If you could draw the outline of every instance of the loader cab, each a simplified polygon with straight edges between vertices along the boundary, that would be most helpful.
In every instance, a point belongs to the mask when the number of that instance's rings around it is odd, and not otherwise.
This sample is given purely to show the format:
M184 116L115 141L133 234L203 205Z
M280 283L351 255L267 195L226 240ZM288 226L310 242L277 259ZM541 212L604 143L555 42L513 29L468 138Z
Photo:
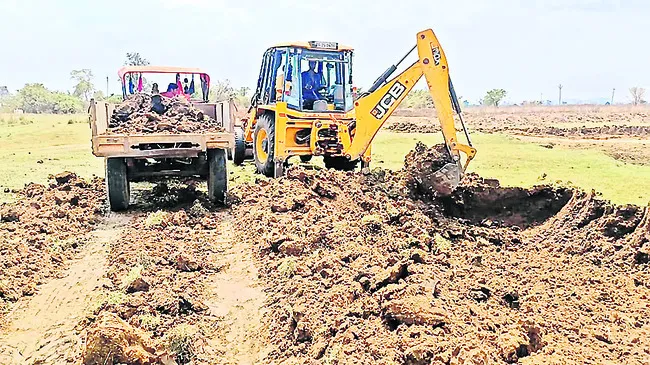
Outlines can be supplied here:
M313 113L324 112L347 112L353 109L352 78L352 65L353 49L333 42L302 42L279 45L268 49L264 54L253 103L257 106L275 104L279 102L286 102L288 109Z

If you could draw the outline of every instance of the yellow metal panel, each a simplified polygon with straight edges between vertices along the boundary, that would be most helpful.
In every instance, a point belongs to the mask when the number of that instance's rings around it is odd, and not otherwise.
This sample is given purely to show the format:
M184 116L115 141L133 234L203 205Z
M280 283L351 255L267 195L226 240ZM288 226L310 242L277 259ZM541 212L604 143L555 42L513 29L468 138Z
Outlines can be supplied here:
M287 125L287 102L280 102L276 104L275 123L275 152L274 157L276 161L280 160L283 161L287 156L285 145L287 135L286 131Z
M370 145L376 134L384 123L415 85L422 76L422 71L418 62L410 67L401 74L371 94L358 100L355 104L355 112L357 119L355 134L349 149L344 152L353 160L358 159L366 150Z

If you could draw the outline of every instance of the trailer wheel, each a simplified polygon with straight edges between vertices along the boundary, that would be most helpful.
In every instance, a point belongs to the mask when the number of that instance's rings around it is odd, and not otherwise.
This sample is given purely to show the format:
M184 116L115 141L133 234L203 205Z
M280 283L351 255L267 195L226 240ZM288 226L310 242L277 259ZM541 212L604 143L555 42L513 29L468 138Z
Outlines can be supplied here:
M124 158L108 158L106 161L106 178L107 194L109 199L109 203L111 211L122 211L127 209L129 205L130 195L130 185L128 179L126 162Z
M244 137L244 132L242 128L235 128L235 145L232 151L232 157L234 165L242 165L245 159L246 155L246 143Z
M254 135L254 142L253 151L255 163L258 172L268 177L274 177L275 167L274 158L275 127L273 118L268 114L264 114L259 117L255 126Z
M324 156L325 167L329 169L334 169L342 171L352 171L356 169L360 160L355 160L351 161L346 158L342 156Z
M208 197L210 201L216 204L225 204L225 196L227 189L227 179L226 156L226 150L222 149L211 149L207 151L207 159L209 172L207 180L208 190Z
M300 155L299 157L301 161L301 162L306 163L311 161L313 156L311 155Z

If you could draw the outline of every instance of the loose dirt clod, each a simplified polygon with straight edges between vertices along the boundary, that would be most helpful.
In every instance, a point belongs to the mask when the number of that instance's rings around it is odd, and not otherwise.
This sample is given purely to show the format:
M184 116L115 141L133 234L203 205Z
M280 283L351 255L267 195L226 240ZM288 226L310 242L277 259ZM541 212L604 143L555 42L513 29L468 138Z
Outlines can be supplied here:
M108 364L147 365L162 364L160 355L156 355L157 351L153 342L145 333L131 326L112 313L103 313L97 319L88 332L83 357L83 363L87 365Z
M109 124L108 133L117 134L134 134L165 133L169 134L180 133L211 133L224 131L223 126L200 110L196 108L186 99L180 96L169 98L159 96L163 110L158 112L154 111L151 95L139 93L130 96L120 104L116 106Z

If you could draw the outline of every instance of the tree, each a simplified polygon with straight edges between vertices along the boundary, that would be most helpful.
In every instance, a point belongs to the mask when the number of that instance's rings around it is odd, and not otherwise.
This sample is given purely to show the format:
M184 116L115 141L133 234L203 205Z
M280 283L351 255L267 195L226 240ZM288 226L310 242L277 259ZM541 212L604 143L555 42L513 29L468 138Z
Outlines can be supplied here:
M502 100L506 97L507 93L504 89L492 89L487 92L486 95L483 100L483 104L485 105L498 107Z
M629 89L629 91L632 97L632 101L633 105L645 104L646 102L644 98L646 89L639 87L633 87Z
M19 102L18 97L9 93L8 88L4 87L0 87L0 112L11 112L19 107L17 102Z
M151 64L147 59L142 57L138 52L126 52L126 59L124 65L127 66L146 66ZM146 78L142 76L143 86L143 90L151 90L151 86ZM121 84L122 80L118 78L118 82ZM165 91L164 89L160 91Z
M47 89L43 84L36 83L34 84L26 84L23 88L19 90L16 99L16 107L21 109L28 113L74 113L83 111L83 101L78 97L69 93L59 92L53 92Z
M145 66L150 65L150 62L146 59L142 57L141 56L138 52L127 52L126 55L126 60L124 64L126 66Z
M240 87L235 96L235 99L238 105L244 108L248 108L250 105L250 98L251 98L249 94L250 88L248 87Z
M89 101L92 95L94 90L94 86L91 81L93 77L92 71L89 69L71 70L70 76L76 83L73 94L74 95L81 98L86 101Z
M235 97L236 93L229 79L219 80L213 83L210 89L209 98L212 101L224 101Z
M238 93L238 95L245 96L247 96L250 90L250 88L248 87L240 87Z
M44 84L36 83L31 84L27 84L21 89L18 92L19 101L21 109L28 113L43 113L51 111L51 107L53 100L51 92L45 88Z
M104 93L100 90L96 90L93 95L93 99L95 99L97 101L102 101L106 98L105 97Z
M61 92L53 92L52 95L52 101L51 112L57 114L70 114L79 112L83 110L83 102L79 98L69 94Z

